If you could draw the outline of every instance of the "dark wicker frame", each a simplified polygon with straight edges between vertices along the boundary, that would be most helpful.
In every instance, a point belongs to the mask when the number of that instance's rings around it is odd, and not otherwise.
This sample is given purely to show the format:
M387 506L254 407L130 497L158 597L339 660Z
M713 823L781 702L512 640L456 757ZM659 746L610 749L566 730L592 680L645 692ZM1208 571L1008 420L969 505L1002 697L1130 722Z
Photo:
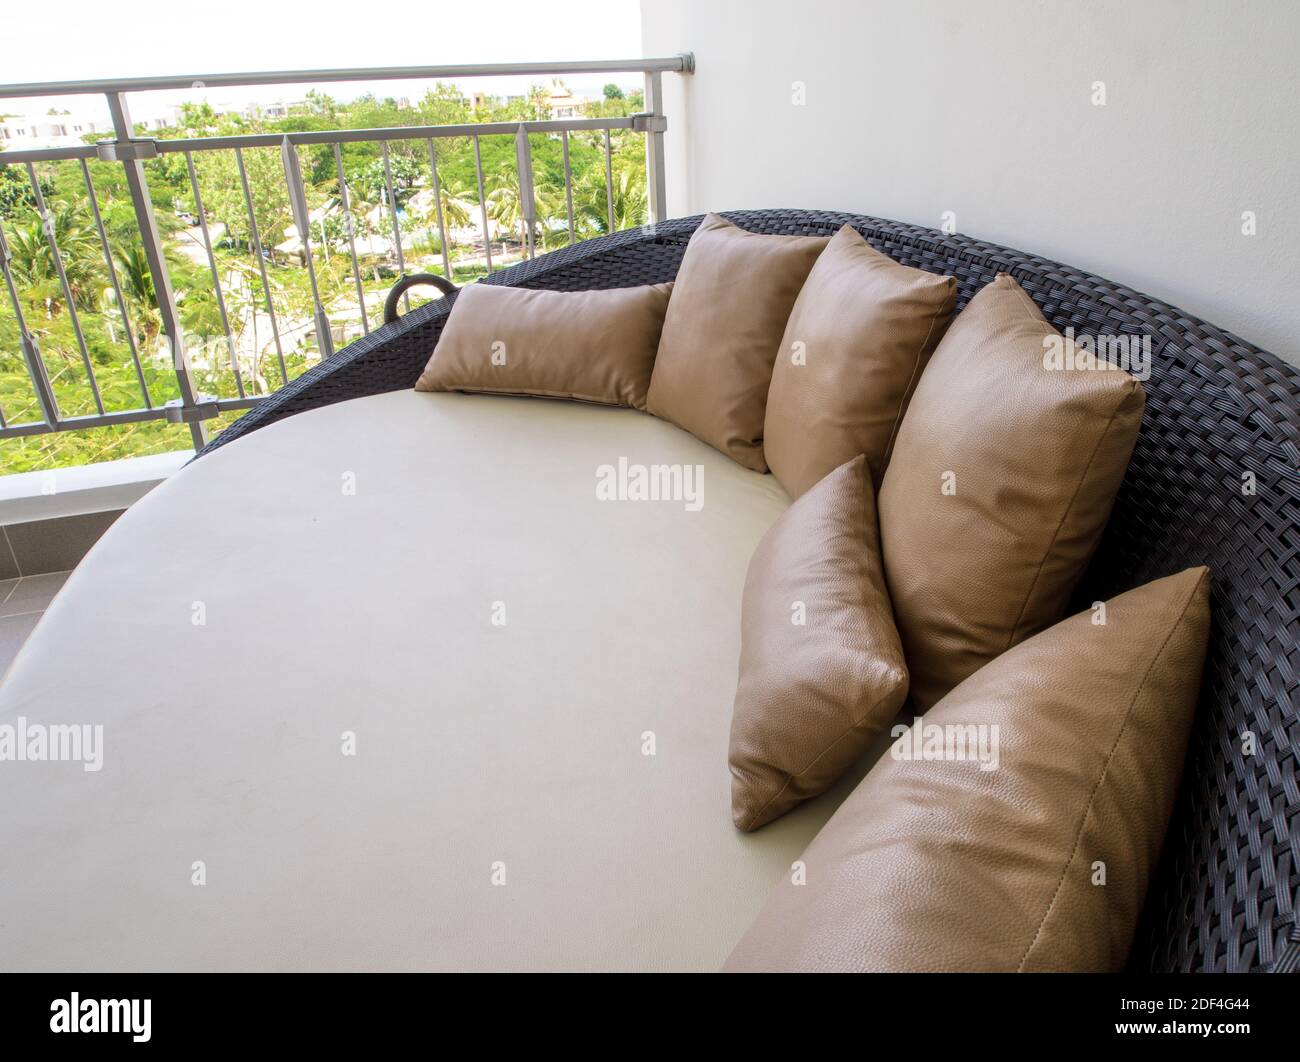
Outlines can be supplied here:
M1151 887L1129 964L1136 970L1229 971L1294 969L1300 956L1300 854L1297 672L1300 668L1300 371L1234 336L1128 288L1048 260L962 236L868 217L816 211L764 210L728 214L741 227L763 233L830 234L846 222L899 262L958 278L960 306L1000 271L1013 275L1055 325L1081 333L1150 335L1155 356L1143 429L1103 541L1076 594L1078 607L1191 565L1209 564L1213 577L1213 627L1193 738L1163 857ZM204 453L286 416L342 400L412 386L436 342L455 295L417 309L347 347L287 386L226 430ZM497 272L482 282L567 291L640 285L673 279L698 216L596 239ZM1253 496L1241 490L1246 471L1256 478ZM1255 736L1254 755L1242 752L1245 731Z

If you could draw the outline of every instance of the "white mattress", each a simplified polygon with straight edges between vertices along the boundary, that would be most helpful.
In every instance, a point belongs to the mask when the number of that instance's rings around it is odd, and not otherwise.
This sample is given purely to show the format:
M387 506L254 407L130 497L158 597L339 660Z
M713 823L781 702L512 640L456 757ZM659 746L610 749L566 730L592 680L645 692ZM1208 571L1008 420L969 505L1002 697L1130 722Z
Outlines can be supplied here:
M104 762L97 773L71 762L0 762L0 966L13 969L713 969L719 966L772 887L858 777L751 836L731 826L726 748L736 673L741 586L752 547L789 502L773 478L747 471L675 427L638 412L540 400L399 392L338 404L267 427L185 468L122 517L72 575L0 686L0 724L103 724ZM704 465L704 504L596 500L596 467L628 462ZM344 731L356 733L356 756L343 756ZM505 627L491 624L496 601L505 602ZM657 754L642 755L644 732L653 731ZM193 884L195 861L203 862L207 884Z

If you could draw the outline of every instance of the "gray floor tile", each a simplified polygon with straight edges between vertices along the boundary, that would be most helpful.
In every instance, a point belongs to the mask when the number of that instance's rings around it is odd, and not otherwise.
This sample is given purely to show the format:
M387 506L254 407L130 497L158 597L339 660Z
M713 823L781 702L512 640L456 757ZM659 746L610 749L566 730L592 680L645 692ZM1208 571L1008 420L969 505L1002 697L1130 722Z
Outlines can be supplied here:
M38 611L24 615L0 617L0 676L4 673L34 628L41 615Z
M70 572L61 572L21 578L0 606L0 617L14 616L32 612L39 612L45 609L66 580Z

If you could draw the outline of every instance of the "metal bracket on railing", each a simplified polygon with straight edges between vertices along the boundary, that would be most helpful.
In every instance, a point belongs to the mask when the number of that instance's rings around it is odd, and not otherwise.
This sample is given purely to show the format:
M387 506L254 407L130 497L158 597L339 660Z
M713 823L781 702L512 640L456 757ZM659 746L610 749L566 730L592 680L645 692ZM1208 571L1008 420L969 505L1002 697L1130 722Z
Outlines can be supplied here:
M180 398L169 401L163 407L165 420L174 423L194 423L216 418L220 413L218 399L210 396L201 396L193 405L185 406Z
M59 416L58 404L36 339L26 331L25 326L18 339L26 361L37 399L47 424L53 426L58 422Z
M647 133L664 133L667 129L667 120L665 115L642 112L631 115L632 129L637 132Z
M24 354L33 364L41 369L41 376L45 376L44 366L38 343L32 335L24 330L19 337L19 344Z
M121 141L100 141L95 144L96 155L100 161L120 162L145 160L158 157L157 140L140 138Z

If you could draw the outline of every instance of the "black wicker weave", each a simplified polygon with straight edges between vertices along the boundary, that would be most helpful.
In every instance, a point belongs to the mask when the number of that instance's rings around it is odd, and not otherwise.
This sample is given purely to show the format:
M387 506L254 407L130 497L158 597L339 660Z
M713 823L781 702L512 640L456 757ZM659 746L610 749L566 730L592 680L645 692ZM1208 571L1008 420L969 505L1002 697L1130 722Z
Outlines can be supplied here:
M1300 959L1300 822L1300 692L1300 371L1228 333L1130 289L1057 263L965 237L868 217L794 209L729 213L740 226L757 232L828 235L849 222L874 246L902 263L958 278L960 307L998 272L1013 274L1055 326L1086 334L1149 335L1155 355L1142 433L1102 543L1075 596L1078 607L1191 565L1208 564L1213 572L1213 625L1201 697L1181 790L1129 963L1137 971L1235 971L1295 969ZM432 350L453 296L421 307L335 354L234 423L205 452L291 414L342 400L412 386ZM623 287L671 280L700 217L692 217L589 241L492 274L484 283L561 290ZM1244 473L1254 474L1254 493L1245 492Z

